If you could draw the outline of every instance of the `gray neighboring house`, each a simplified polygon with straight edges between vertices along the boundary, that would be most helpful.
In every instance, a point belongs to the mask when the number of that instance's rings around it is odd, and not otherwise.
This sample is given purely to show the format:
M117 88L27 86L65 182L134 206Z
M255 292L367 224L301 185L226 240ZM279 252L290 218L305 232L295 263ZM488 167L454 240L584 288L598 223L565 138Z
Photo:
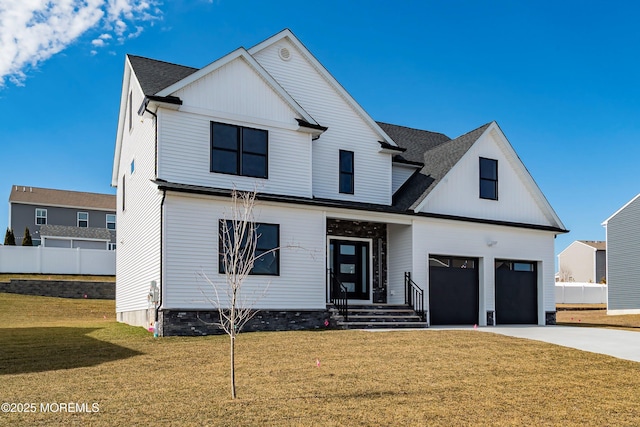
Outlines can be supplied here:
M606 283L606 241L595 241L579 240L571 243L568 247L558 254L559 275L560 281L567 282L602 283Z
M34 244L49 247L84 248L95 249L116 249L116 195L72 191L13 185L9 199L9 227L13 229L16 239L16 244L21 245L26 226L28 227Z
M607 275L608 281L607 314L640 314L640 193L601 224L606 227L607 245Z

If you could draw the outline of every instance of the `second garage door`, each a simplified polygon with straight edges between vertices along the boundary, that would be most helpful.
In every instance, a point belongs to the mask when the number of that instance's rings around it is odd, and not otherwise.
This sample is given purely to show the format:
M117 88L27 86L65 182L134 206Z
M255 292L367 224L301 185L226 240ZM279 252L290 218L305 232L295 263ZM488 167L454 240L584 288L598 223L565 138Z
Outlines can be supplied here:
M495 282L496 324L538 324L537 286L536 262L523 261L497 260L496 265Z
M479 297L478 259L472 258L432 255L429 259L429 302L430 324L435 325L473 325L478 323Z

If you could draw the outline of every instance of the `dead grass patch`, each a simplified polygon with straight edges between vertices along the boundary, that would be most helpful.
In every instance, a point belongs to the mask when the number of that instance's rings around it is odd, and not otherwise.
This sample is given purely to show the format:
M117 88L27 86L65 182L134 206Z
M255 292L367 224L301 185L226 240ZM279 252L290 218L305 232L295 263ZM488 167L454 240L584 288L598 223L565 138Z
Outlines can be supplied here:
M212 425L301 426L442 425L636 425L640 416L640 396L636 390L640 379L640 364L538 342L468 331L444 331L432 330L397 332L331 331L240 334L237 343L237 383L239 400L230 401L228 379L228 336L155 339L142 329L116 324L113 314L105 320L99 313L114 311L113 300L73 300L0 294L0 323L6 332L0 334L0 367L23 363L17 372L0 372L3 402L98 402L99 413L0 413L0 424L31 425L89 424L94 425ZM25 310L35 312L66 313L66 320L50 316L26 316L18 311ZM46 362L62 353L72 360L64 365Z
M557 311L557 323L561 325L574 326L583 326L600 327L617 328L640 331L640 314L626 315L607 315L605 310L577 310L573 311Z

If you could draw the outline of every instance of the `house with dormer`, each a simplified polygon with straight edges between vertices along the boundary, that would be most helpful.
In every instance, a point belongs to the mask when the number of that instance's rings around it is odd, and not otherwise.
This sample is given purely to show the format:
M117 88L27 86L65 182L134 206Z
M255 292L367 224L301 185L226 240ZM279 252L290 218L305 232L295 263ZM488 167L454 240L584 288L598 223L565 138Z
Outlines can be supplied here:
M231 190L258 191L257 222L260 250L281 248L256 264L242 291L249 293L267 290L253 308L259 310L247 330L314 329L336 324L346 327L371 327L372 318L393 318L408 309L411 317L391 320L391 326L403 321L410 326L444 325L555 324L554 267L554 237L567 231L495 121L457 137L375 121L290 30L285 30L249 49L240 48L198 69L128 54L125 61L112 180L117 190L117 261L116 309L118 321L146 327L155 322L161 335L204 334L217 332L202 319L215 319L214 292L200 277L200 272L219 284L226 280L219 264L221 226L229 211Z

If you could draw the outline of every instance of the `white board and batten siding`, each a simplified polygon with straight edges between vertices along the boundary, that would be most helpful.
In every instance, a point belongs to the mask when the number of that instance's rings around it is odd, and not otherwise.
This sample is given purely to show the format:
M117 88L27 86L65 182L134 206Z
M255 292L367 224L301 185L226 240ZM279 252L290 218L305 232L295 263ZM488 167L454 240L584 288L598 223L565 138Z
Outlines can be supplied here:
M422 289L428 289L429 273L428 256L433 255L444 255L479 258L479 284L480 288L479 319L481 325L486 325L486 311L493 311L495 307L495 259L530 261L536 262L538 271L538 321L540 325L545 325L545 311L555 311L554 276L554 233L520 228L458 222L445 220L421 218L414 221L413 230L413 259L412 278Z
M391 224L387 224L388 248L388 294L387 296L389 304L405 304L405 294L404 273L413 271L412 266L413 238L412 225ZM425 290L424 286L420 287Z
M231 217L229 199L199 197L169 193L165 202L165 245L164 268L165 274L163 304L164 309L211 310L216 299L212 285L201 277L202 272L218 286L221 298L225 295L225 275L218 272L218 240L219 220ZM255 221L280 225L280 276L251 275L246 280L242 292L249 302L257 296L259 301L247 304L257 309L285 310L326 309L326 259L325 255L326 229L325 215L322 211L261 203L254 209Z
M426 198L421 211L435 213L494 220L553 226L559 226L546 213L530 189L525 183L518 160L512 156L491 132L485 132ZM498 160L498 200L480 199L479 194L479 161L481 157Z
M129 131L128 118L125 122L119 168L117 200L116 313L144 310L148 308L148 301L147 297L151 281L160 282L160 212L161 194L151 182L154 178L155 162L155 126L153 118L142 118L135 114L143 99L142 92L136 80L132 78L130 87L133 91L133 127ZM122 210L123 189L122 185L123 175L125 180L125 211ZM134 161L134 172L131 171L131 161Z
M635 314L640 313L640 195L638 195L606 221L607 257L607 274L608 292L607 309L608 314Z
M159 109L159 158L158 177L167 181L216 188L236 188L242 190L252 190L256 188L259 192L304 197L311 197L311 134L297 130L296 113L249 65L242 57L233 61L188 85L175 93L184 102L179 111ZM211 121L268 130L268 179L210 173L211 145Z
M329 128L313 144L313 193L314 197L389 205L391 204L391 154L380 153L380 137L364 119L297 48L288 39L284 39L252 55L279 83L319 124ZM339 150L354 151L355 187L355 194L339 194ZM278 52L282 48L286 48L291 52L288 60L282 60Z

